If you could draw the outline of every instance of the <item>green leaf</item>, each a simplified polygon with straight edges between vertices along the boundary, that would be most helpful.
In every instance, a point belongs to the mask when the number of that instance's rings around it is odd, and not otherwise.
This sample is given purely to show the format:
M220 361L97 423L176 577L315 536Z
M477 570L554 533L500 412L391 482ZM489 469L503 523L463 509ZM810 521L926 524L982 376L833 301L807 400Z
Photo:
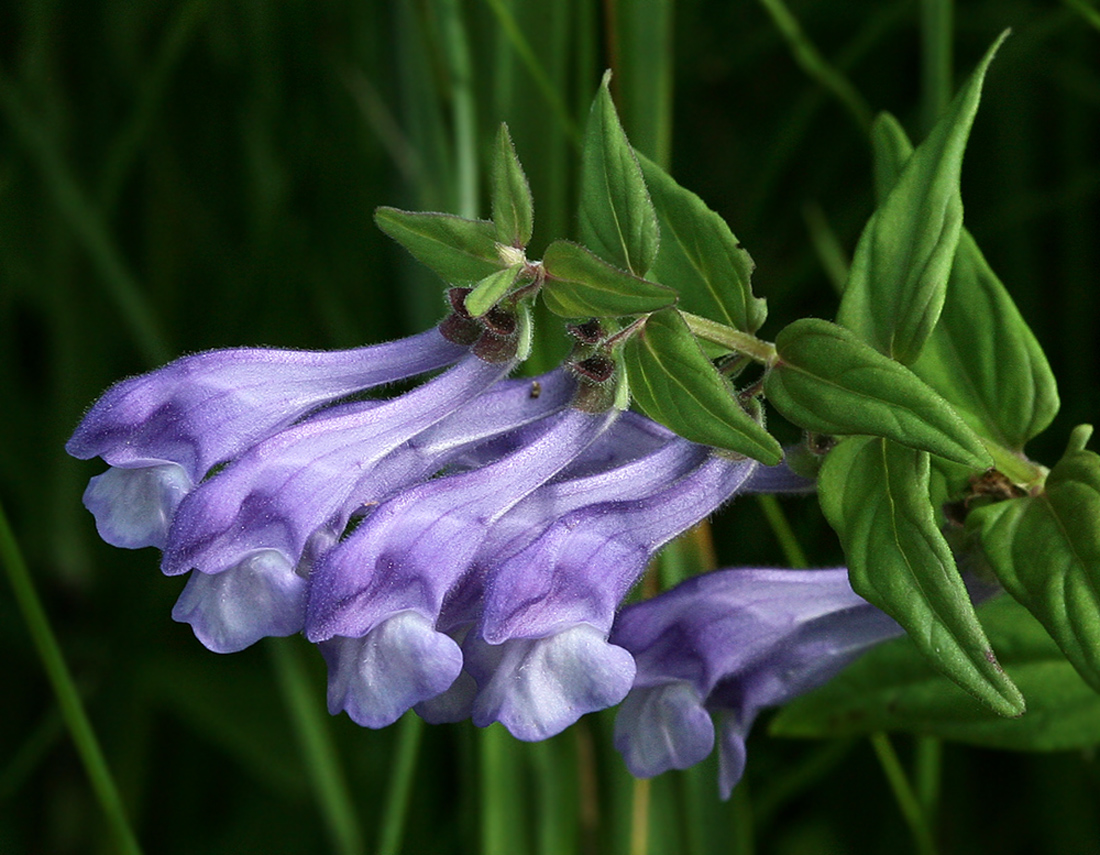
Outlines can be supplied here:
M967 518L967 528L980 532L982 546L996 575L1006 589L1042 623L1083 678L1100 693L1100 523L1100 456L1093 452L1072 447L1049 473L1043 494L993 504L973 510Z
M963 422L946 401L908 369L859 341L852 332L823 320L808 318L794 322L779 333L776 344L780 360L765 378L765 393L769 401L792 423L816 433L845 435L856 434L885 437L912 448L927 451L976 469L987 469L992 462L976 434Z
M906 133L896 118L888 112L883 112L876 116L872 124L870 133L873 157L874 184L876 205L881 205L895 186L901 173L913 152L913 146Z
M755 263L733 234L725 221L695 194L681 186L655 163L640 155L639 159L658 217L662 239L652 274L654 278L676 289L680 294L679 306L684 310L750 333L756 332L767 316L766 301L753 295L750 279Z
M962 206L959 182L963 153L977 107L986 70L1005 35L999 37L924 142L915 151L901 171L894 186L868 222L857 245L837 320L880 351L904 363L914 362L939 318L962 224Z
M738 402L733 389L707 358L677 310L668 309L655 313L646 319L644 328L629 340L623 350L632 397L647 415L689 440L737 452L770 465L778 463L782 458L782 447Z
M496 241L496 228L491 221L465 219L451 214L410 212L388 207L381 207L375 210L375 222L382 231L402 245L419 261L434 271L450 284L472 285L504 266Z
M1100 698L1076 673L1038 622L1011 598L1004 595L977 610L990 640L1000 653L1000 662L1027 699L1027 713L1017 718L1000 717L934 672L909 639L898 639L870 651L825 686L787 705L772 721L771 734L792 737L829 737L862 735L880 731L904 731L1006 750L1059 751L1088 748L1100 743Z
M1001 669L977 618L951 551L939 529L929 497L930 466L928 453L907 448L884 439L862 437L845 440L828 453L818 477L819 500L824 514L842 540L853 590L900 622L919 649L940 671L1002 715L1018 715L1024 711L1023 698Z
M1059 409L1056 383L1043 351L1000 280L987 263L969 232L963 227L952 267L940 320L912 369L948 400L975 431L1014 451L1021 451L1028 440L1047 428ZM876 192L881 199L887 194L913 150L907 137L894 117L882 113L871 130L875 157Z
M533 200L527 179L517 155L507 125L502 123L494 148L491 173L491 186L492 212L498 241L505 246L524 248L530 241L533 229Z
M524 268L521 264L493 272L479 282L470 293L465 296L464 306L468 314L472 317L479 317L487 312L509 291Z
M1048 427L1060 407L1057 386L1044 352L1004 287L966 230L961 233L941 319L912 370L944 396L975 431L1014 451L1021 451L1027 441Z
M599 256L619 267L640 276L646 275L657 256L659 237L657 217L642 175L640 166L621 126L609 90L610 72L606 72L593 103L586 128L581 170L581 193L579 223L582 242Z
M612 266L581 246L567 241L555 241L547 249L542 260L546 278L541 292L548 308L560 317L613 317L650 312L673 305L676 301L676 292L670 288L638 277Z

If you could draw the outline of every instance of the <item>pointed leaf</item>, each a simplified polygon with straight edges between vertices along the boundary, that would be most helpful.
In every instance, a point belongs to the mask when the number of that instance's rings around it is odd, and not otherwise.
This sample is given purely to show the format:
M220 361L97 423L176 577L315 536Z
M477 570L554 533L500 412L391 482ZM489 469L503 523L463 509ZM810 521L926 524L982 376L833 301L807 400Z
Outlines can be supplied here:
M682 187L658 165L639 154L639 161L658 216L662 239L652 274L659 281L676 289L680 295L679 306L684 310L750 333L755 332L766 319L766 300L753 296L751 282L754 263L721 217L707 206L697 195Z
M581 169L580 232L583 243L598 255L615 265L639 276L646 275L658 253L659 231L656 214L643 178L640 166L621 126L609 90L610 72L606 72L595 98L586 127Z
M969 232L963 227L952 267L940 320L912 370L944 396L975 431L1012 450L1021 451L1027 441L1049 426L1059 407L1056 383L1043 351L1006 290L985 259ZM893 116L881 114L871 130L875 156L876 193L882 198L887 194L913 150L907 137Z
M543 299L550 310L561 317L613 317L650 312L673 305L676 301L676 292L670 288L638 277L610 265L583 247L567 241L555 241L546 250L542 262L547 277L542 288Z
M996 575L1006 589L1042 623L1083 678L1100 693L1100 507L1100 456L1093 452L1072 447L1048 475L1043 494L1005 501L974 510L967 519L967 529L980 531L982 546Z
M882 731L904 731L1006 750L1051 751L1080 750L1100 744L1100 697L1080 678L1039 623L1011 598L1002 595L977 611L1006 671L1027 699L1027 713L1017 718L1001 718L934 672L909 639L893 640L869 652L825 686L789 704L772 721L771 734L794 737L828 737L861 735Z
M519 248L526 247L531 238L533 227L533 200L528 182L516 152L506 124L502 124L494 147L492 165L492 212L498 241L503 245Z
M912 448L931 452L975 469L985 469L993 464L976 434L955 414L950 405L911 371L859 341L853 333L827 321L809 318L796 321L781 331L775 344L781 361L772 368L765 381L765 393L769 401L791 422L813 432L828 434L859 434L886 437Z
M826 518L841 537L853 590L900 622L922 653L947 676L1002 715L1017 715L1023 712L1024 701L1010 679L1005 676L978 621L951 551L937 525L929 496L929 455L886 440L861 437L844 440L827 455L818 478L819 499Z
M624 349L624 354L632 397L647 415L689 440L734 451L773 466L782 459L782 447L739 403L732 388L704 354L679 312L674 309L665 309L647 318L643 329L629 340Z
M881 206L895 186L905 166L913 152L912 144L900 123L893 115L887 112L882 112L873 120L870 133L872 146L875 197L877 206Z
M523 264L495 271L477 283L472 291L465 296L464 307L471 317L479 317L489 311L512 287L523 270Z
M975 431L1014 451L1022 450L1026 442L1050 425L1059 408L1057 385L1044 353L1007 291L984 258L970 234L963 229L951 272L943 314L919 359L912 366L913 371L944 396Z
M415 258L452 284L469 285L477 282L504 266L496 241L496 229L492 222L466 219L449 214L410 212L388 207L381 207L375 210L375 221L380 229L407 249Z
M930 134L904 165L892 190L871 217L857 245L837 320L883 353L908 364L917 358L939 317L962 223L962 206L959 183L963 152L980 97L985 72L1004 36L993 45Z

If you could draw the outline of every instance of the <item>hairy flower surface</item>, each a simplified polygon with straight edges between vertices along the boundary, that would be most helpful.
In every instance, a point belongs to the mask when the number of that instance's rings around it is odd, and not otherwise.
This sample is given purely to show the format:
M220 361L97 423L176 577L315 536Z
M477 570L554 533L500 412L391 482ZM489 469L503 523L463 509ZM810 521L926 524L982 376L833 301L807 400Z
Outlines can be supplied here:
M634 685L616 716L615 743L634 776L650 777L671 769L684 769L701 761L714 749L716 720L720 755L720 789L727 798L745 770L745 740L760 710L781 704L825 683L869 647L903 632L893 620L851 591L845 568L816 570L728 569L693 577L660 596L621 610L610 640L631 652L638 666Z
M100 457L113 468L91 480L84 502L95 515L100 534L108 543L125 548L163 547L168 525L180 500L216 465L232 459L311 411L344 397L456 363L467 351L434 329L399 341L344 351L316 352L254 348L238 348L204 352L179 359L158 370L119 382L105 393L86 414L65 447L70 455L82 459Z
M428 721L500 722L521 740L539 740L559 732L585 714L627 700L625 720L637 719L630 768L643 775L692 761L710 749L699 721L729 699L724 678L761 653L768 632L749 631L744 640L735 627L745 596L764 604L780 579L745 570L738 584L698 581L616 618L621 603L659 549L739 493L803 491L813 486L782 465L773 467L690 442L623 407L614 361L600 356L529 379L507 379L522 355L524 331L513 315L470 319L459 307L437 330L385 345L333 353L238 349L197 354L117 385L89 410L67 447L77 457L101 456L111 468L93 479L84 497L104 538L117 546L161 548L164 574L191 574L172 612L213 652L235 652L265 637L303 633L318 646L329 668L328 707L370 727L387 726L412 707ZM811 623L854 596L834 585L791 620ZM436 375L394 398L367 398L370 389L430 372ZM663 639L689 621L710 620L693 646L671 647ZM666 727L671 754L662 757L643 734ZM746 728L757 708L783 694L774 692L741 709ZM670 704L684 711L691 728L658 714ZM805 579L802 588L820 593L827 572ZM691 656L701 659L704 677L691 671ZM701 603L676 611L695 595Z

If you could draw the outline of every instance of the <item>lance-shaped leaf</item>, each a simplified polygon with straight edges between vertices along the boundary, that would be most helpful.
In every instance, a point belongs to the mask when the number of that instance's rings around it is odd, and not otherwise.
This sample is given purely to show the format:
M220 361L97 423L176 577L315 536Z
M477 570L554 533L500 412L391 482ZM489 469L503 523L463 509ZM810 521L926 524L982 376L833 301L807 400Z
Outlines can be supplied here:
M947 399L974 430L1009 449L1019 451L1028 440L1049 426L1059 407L1056 383L1043 351L997 275L992 271L969 232L962 228L939 322L911 369ZM880 114L872 128L876 192L880 199L886 196L913 150L901 126L888 114Z
M492 214L498 240L501 244L518 248L526 247L531 238L533 227L533 201L529 185L516 152L506 124L502 124L494 146L491 173L491 188Z
M1068 451L1048 475L1043 494L1005 501L974 510L967 519L967 528L980 531L982 546L998 579L1044 626L1080 674L1096 691L1100 692L1100 508L1100 455L1082 448L1090 430L1077 429Z
M1027 713L1017 718L1000 717L937 674L908 639L893 640L869 652L825 686L787 705L771 723L772 735L815 738L860 735L883 731L905 731L1006 750L1059 751L1090 748L1100 743L1100 698L1077 674L1039 623L1010 597L1001 596L977 610L989 638L999 653L999 661L1027 699Z
M566 241L556 241L547 248L542 260L546 278L542 290L544 301L552 312L562 317L613 317L650 312L670 306L676 302L676 292L670 288L638 277L607 263L582 246Z
M681 186L656 164L639 154L639 161L657 213L662 237L658 254L651 273L657 280L676 289L680 295L679 306L684 310L750 333L756 332L767 316L766 301L753 295L751 281L754 262L722 218L712 210L695 194Z
M770 465L778 463L782 458L781 446L739 403L731 386L718 372L706 356L677 309L666 309L647 317L644 327L627 342L624 353L631 393L635 401L647 415L689 440L734 451Z
M880 112L872 122L870 133L872 147L874 186L876 206L881 206L894 188L905 166L913 153L912 143L897 118L887 112Z
M657 217L638 162L619 121L609 90L610 72L606 72L593 103L586 127L582 159L579 223L582 242L599 256L619 267L642 277L648 272L657 255L659 236Z
M403 246L419 261L434 271L449 283L465 285L476 283L504 266L498 250L495 225L489 221L467 219L448 214L411 212L388 207L381 207L375 210L375 221L380 229Z
M911 371L858 340L852 332L823 320L808 318L794 322L779 333L776 346L780 360L770 371L764 383L767 399L792 423L816 433L845 435L858 434L885 437L912 448L927 451L976 469L986 469L993 463L977 435L960 418L946 401Z
M901 623L917 647L940 671L1003 716L1023 713L1024 701L1013 683L1002 671L977 618L953 556L937 524L929 496L929 455L880 438L861 437L844 440L828 454L818 478L819 502L828 521L841 537L853 590Z
M464 302L464 308L471 317L479 317L489 311L511 288L523 270L523 265L516 265L512 267L497 270L478 282L471 292L466 295Z
M992 46L930 134L909 159L891 191L869 220L857 245L837 320L882 352L906 364L916 359L939 317L962 223L962 206L959 184L962 159L968 134L976 111L986 70L1004 35Z
M912 365L913 371L944 396L975 431L1014 451L1021 451L1027 441L1048 427L1060 407L1056 383L1045 354L1005 288L986 261L970 234L964 230L960 237L941 318L919 359Z

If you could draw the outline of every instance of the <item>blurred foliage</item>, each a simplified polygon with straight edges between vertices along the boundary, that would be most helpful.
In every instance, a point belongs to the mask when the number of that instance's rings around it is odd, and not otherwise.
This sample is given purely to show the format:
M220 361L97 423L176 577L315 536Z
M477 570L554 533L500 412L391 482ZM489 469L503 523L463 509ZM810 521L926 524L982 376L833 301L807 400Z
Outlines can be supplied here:
M377 205L487 215L487 158L499 123L507 121L535 193L534 257L554 238L575 236L576 132L606 66L631 139L725 217L756 260L755 289L771 302L765 337L798 316L834 317L836 275L873 204L866 120L888 108L919 141L959 81L1003 28L1014 30L991 69L962 173L966 222L1049 353L1064 400L1051 442L1096 416L1100 399L1096 233L1100 233L1100 12L1087 0L790 0L679 0L413 0L338 2L25 0L0 5L0 494L146 852L392 852L866 852L903 850L907 830L868 742L752 739L748 776L729 805L717 801L714 764L637 785L609 746L610 715L594 716L546 744L526 745L467 726L420 728L413 719L378 733L323 714L323 663L297 638L226 657L206 653L168 614L183 581L160 577L153 552L124 553L100 543L79 496L96 465L67 459L61 446L85 407L111 382L184 352L242 343L338 348L419 330L442 314L439 282L410 262L370 221ZM936 817L943 851L1100 852L1100 766L1094 756L1014 754L897 739L921 800ZM115 852L7 584L0 586L0 852ZM722 564L784 563L760 506L744 500L719 517L713 530ZM836 563L840 548L811 503L798 504L794 531L815 564ZM540 342L546 364L564 347L554 331ZM1037 445L1031 455L1049 464L1060 449Z

